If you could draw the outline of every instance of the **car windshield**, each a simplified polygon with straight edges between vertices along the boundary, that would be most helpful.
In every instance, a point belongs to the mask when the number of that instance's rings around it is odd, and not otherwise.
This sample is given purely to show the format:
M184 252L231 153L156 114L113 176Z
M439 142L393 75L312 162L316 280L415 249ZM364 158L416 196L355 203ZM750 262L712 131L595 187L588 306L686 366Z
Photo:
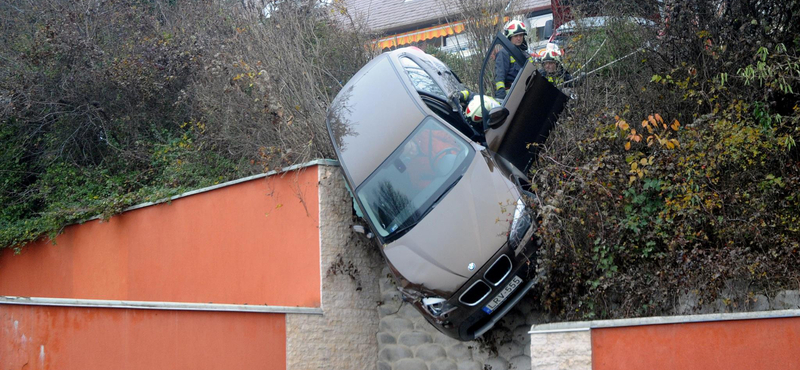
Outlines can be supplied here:
M378 234L387 242L397 238L417 224L455 184L460 178L474 154L474 149L461 138L432 117L426 117L415 130L356 190L356 194L364 208L366 216L370 219Z

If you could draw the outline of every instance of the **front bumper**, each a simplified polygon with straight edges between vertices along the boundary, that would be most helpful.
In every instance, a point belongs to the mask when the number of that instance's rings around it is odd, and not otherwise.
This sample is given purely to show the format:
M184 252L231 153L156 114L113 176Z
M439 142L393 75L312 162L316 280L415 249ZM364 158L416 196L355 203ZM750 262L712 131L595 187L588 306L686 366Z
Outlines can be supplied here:
M447 300L449 304L454 305L458 308L446 315L437 317L430 313L420 300L415 300L413 304L431 324L444 334L463 341L469 341L481 336L490 329L518 303L534 285L536 267L535 262L536 252L542 241L531 232L536 228L532 227L526 239L525 247L517 249L520 253L515 253L507 243L490 259L457 291ZM511 272L503 280L499 285L492 287L492 292L472 307L459 302L459 297L471 286L477 281L483 279L488 268L503 255L508 256L512 262ZM484 312L484 307L511 282L515 275L522 280L514 291L498 306L490 313Z

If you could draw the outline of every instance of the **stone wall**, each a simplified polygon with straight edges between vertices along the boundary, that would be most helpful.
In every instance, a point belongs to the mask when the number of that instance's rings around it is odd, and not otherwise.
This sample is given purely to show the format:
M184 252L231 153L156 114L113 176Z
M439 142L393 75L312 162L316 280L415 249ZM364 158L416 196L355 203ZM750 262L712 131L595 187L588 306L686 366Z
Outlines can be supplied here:
M531 338L531 369L537 369L560 370L592 370L592 362L591 333L588 329L574 332L562 332L535 334Z
M286 314L287 350L287 370L308 369L349 369L368 370L376 368L378 351L377 346L378 316L377 303L380 299L378 276L384 264L380 254L373 242L352 231L352 204L339 167L319 165L319 181L321 260L321 300L323 315Z

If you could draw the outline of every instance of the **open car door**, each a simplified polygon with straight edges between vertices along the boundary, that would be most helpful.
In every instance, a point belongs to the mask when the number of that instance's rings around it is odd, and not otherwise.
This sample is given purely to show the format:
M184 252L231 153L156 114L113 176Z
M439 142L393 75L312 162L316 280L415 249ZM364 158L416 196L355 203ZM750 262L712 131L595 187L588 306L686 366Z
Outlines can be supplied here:
M505 48L514 59L523 67L508 91L502 106L489 112L483 107L483 117L491 117L484 123L486 142L489 149L502 157L524 173L528 171L537 153L538 145L544 143L569 97L539 74L534 64L528 61L528 56L510 42L502 33L498 32L485 57L481 71L479 87L481 96L485 94L486 85L493 86L491 80L494 76L494 68L486 69L494 64L494 56L499 48Z

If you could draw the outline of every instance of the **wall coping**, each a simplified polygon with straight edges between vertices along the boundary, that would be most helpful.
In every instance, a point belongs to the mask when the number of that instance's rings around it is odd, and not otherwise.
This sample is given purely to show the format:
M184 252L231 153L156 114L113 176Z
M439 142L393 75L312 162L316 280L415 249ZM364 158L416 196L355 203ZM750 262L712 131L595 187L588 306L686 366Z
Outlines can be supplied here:
M735 313L721 313L694 315L672 316L662 316L624 319L571 322L554 323L533 325L528 334L560 333L567 332L587 331L593 329L622 327L652 325L693 323L723 321L783 318L800 317L800 309L791 309L789 310L781 310Z
M279 170L274 170L259 174L233 180L223 183L207 187L194 190L167 198L153 202L148 202L135 205L125 208L122 212L130 211L154 205L170 202L182 198L230 186L260 178L264 178L297 170L318 165L333 166L339 166L339 161L332 159L316 159L311 161L286 167ZM85 221L98 220L101 216L96 216Z
M31 297L0 296L0 304L19 305L48 306L71 307L105 308L146 309L156 310L201 311L244 312L265 313L306 314L323 315L323 309L314 307L296 307L261 305L223 304L144 301L78 299Z

